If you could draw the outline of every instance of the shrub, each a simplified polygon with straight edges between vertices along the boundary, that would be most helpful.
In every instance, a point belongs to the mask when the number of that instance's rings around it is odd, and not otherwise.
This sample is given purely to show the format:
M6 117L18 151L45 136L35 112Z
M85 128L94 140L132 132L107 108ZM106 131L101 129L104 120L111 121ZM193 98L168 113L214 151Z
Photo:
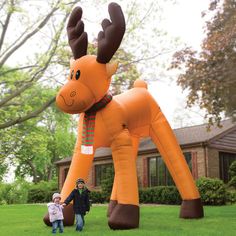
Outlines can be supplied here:
M231 163L229 170L229 174L231 178L232 178L236 177L236 161L235 161Z
M8 184L1 183L0 186L0 205L4 205L8 203L7 202L6 197L9 191L10 191L11 186L12 185Z
M226 199L227 203L233 204L236 203L236 191L234 190L228 190L226 193Z
M100 191L91 191L90 194L90 199L92 203L104 203L106 199L106 195L105 197L104 194Z
M201 178L199 178L196 183L200 193L201 197L201 199L204 205L225 205L226 201L226 189L222 180L203 177Z
M231 188L236 189L236 161L235 161L230 165L229 172L230 180L227 185L227 187Z
M57 188L57 184L56 180L48 182L42 181L36 184L29 183L23 180L17 180L13 183L9 184L0 183L0 205L7 204L11 204L32 203L40 203L47 202L51 201L51 198L53 193L58 191Z
M13 183L9 184L1 184L0 187L0 204L14 204L27 203L28 195L29 183L23 180L17 180Z
M165 204L180 204L181 202L181 198L177 189L175 186L167 186L160 189L160 203Z
M152 197L151 188L147 189L140 189L139 192L139 197L140 203L153 203Z
M54 192L58 192L58 188L57 183L55 180L49 181L51 182L42 181L36 184L32 184L29 189L28 196L28 203L39 203L50 202L52 198L52 196Z
M114 174L114 169L112 165L111 167L106 169L106 173L105 174L106 178L104 178L101 182L101 186L102 194L105 198L106 201L110 201L109 200L111 193L113 184Z
M174 186L158 186L153 188L141 189L139 190L139 194L140 202L143 203L147 203L166 204L179 204L181 203L181 199L178 191L176 187Z
M232 177L230 181L228 183L228 187L230 187L236 189L236 176Z

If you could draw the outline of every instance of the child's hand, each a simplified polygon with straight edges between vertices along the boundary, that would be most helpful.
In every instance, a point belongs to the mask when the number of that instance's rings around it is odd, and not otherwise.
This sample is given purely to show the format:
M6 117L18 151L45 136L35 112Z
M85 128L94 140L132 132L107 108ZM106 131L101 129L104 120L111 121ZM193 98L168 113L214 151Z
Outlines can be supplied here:
M63 206L66 206L66 204L64 203L60 204Z

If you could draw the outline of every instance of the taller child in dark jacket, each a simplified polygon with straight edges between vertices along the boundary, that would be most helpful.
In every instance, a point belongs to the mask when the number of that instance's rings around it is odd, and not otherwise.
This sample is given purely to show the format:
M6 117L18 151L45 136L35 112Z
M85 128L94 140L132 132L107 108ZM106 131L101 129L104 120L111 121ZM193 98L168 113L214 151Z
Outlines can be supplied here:
M73 208L75 213L76 223L76 231L82 231L84 224L84 217L87 211L88 212L90 210L89 193L90 191L85 187L85 183L83 179L78 179L76 182L76 187L70 194L66 199L64 202L65 205L68 205L73 199Z

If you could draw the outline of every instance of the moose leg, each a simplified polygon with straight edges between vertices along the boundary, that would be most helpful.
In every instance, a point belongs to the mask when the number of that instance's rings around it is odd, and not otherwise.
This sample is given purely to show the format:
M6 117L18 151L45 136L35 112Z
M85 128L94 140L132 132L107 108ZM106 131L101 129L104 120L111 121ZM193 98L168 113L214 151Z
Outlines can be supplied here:
M131 138L128 130L124 129L113 141L111 145L115 171L116 191L117 203L113 209L109 218L108 225L113 229L126 229L137 228L139 225L139 217L138 194L137 176L136 169L136 165L133 150Z
M180 218L200 218L204 216L203 209L198 190L195 184L191 173L186 162L179 145L178 144L175 136L169 124L164 115L160 112L154 121L151 125L150 131L150 135L157 147L178 189L183 200L180 213Z
M73 157L72 161L66 180L64 184L61 192L62 202L68 197L70 193L75 187L76 180L79 178L83 178L86 182L92 165L93 159L93 155L86 155L79 153L76 156L76 153ZM74 221L74 213L72 210L71 204L70 204L64 208L64 219L65 217L64 224L67 225L73 225ZM66 219L71 219L71 220L67 222ZM72 214L73 218L71 216Z
M117 200L117 184L118 186L117 181L116 175L115 173L114 177L112 189L112 191L108 207L107 213L107 217L109 217L111 214L113 210L117 204L118 203Z
M107 216L109 217L111 214L113 210L117 204L118 203L117 200L117 187L118 185L116 176L115 174L114 178L112 191L109 204L108 207ZM139 138L137 137L132 136L131 138L132 142L133 156L136 162L137 156L137 154L139 142Z
M75 187L76 180L79 178L83 178L83 179L87 180L89 172L91 168L93 160L94 154L89 155L85 154L87 155L81 153L81 143L82 125L83 119L82 117L79 121L79 132L78 130L79 135L77 141L69 170L65 182L61 191L61 200L62 202L68 197L71 192ZM68 226L74 224L74 213L73 209L72 204L69 204L69 205L65 207L63 211L64 217L64 225ZM47 225L51 225L48 214L46 214L43 220L44 220L45 224Z
M74 154L72 160L67 177L66 178L65 182L61 191L61 202L62 202L68 197L71 192L75 187L76 180L79 178L83 178L83 179L87 180L89 172L89 169L90 171L93 160L93 155L85 155L80 153L80 151ZM74 224L74 213L73 209L72 204L68 204L70 205L64 207L63 212L64 217L64 221L63 221L65 226L70 226ZM48 214L46 214L43 220L44 220L45 224L50 226L49 218Z

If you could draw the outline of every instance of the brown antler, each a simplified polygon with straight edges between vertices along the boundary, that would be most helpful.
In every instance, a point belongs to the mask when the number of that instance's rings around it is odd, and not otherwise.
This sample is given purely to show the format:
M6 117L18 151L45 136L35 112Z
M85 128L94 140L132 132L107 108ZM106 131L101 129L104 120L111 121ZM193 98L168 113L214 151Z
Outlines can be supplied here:
M98 42L97 61L100 63L108 63L116 51L119 47L125 31L125 21L123 13L121 8L118 4L114 3L110 3L108 7L108 11L111 19L111 23L107 18L102 21L102 25L103 31L100 31L98 35Z
M82 20L81 21L82 13L82 9L81 7L77 7L72 11L67 27L67 31L69 44L72 50L74 57L74 59L77 59L87 54L87 47L88 43L87 34L88 33L84 32L84 24Z

